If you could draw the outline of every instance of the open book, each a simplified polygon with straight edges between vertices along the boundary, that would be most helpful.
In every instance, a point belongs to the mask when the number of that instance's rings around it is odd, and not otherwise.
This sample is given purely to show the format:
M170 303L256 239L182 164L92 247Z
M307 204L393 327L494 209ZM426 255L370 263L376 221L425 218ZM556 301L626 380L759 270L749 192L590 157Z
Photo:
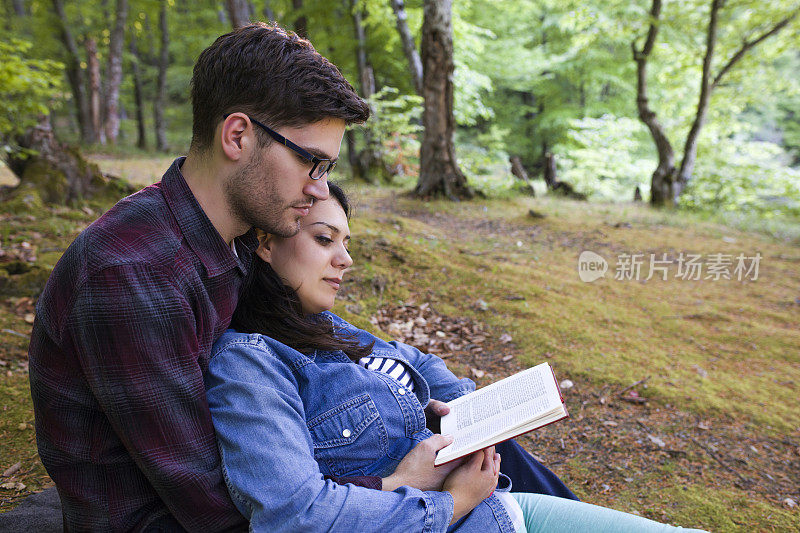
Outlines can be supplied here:
M450 412L441 418L441 434L453 434L454 442L438 452L435 462L437 466L565 418L569 417L553 372L548 363L543 363L446 403L450 408Z

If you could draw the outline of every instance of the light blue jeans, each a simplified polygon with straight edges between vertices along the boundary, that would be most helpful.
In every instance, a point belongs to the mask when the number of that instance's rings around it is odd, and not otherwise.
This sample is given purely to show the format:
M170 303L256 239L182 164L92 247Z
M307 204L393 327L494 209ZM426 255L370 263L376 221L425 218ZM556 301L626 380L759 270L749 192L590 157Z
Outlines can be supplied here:
M516 533L573 533L578 532L607 533L664 533L676 531L698 532L703 530L681 528L660 523L635 515L583 502L545 495L529 493L511 493L523 510L526 529Z

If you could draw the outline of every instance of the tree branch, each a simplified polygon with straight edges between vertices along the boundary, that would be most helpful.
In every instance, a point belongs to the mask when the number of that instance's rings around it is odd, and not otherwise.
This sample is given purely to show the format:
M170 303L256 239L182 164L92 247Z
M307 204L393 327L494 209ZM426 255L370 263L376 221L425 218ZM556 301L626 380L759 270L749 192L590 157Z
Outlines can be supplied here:
M773 35L777 33L790 23L800 13L800 9L796 9L793 13L776 24L768 31L753 40L745 41L739 49L724 66L714 79L711 85L712 88L716 87L724 76L749 50L756 46L761 42Z

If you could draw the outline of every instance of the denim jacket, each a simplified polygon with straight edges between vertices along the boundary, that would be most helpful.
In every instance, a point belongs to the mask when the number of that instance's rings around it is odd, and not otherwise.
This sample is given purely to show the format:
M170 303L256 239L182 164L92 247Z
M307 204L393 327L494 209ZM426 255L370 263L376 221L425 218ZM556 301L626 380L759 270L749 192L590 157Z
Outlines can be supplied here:
M405 485L392 492L338 484L323 477L363 475L388 476L415 445L433 434L426 427L424 407L432 397L446 402L475 389L472 380L455 378L441 359L399 342L389 343L351 325L333 314L326 313L338 331L357 335L361 341L374 342L373 355L407 362L415 386L413 394L385 374L355 364L342 352L316 352L308 356L266 336L228 331L215 343L204 383L222 458L224 476L233 501L250 523L251 531L435 532L456 531L463 533L513 532L513 527L504 508L495 495L484 500L472 512L448 529L453 511L453 500L449 492L423 491Z

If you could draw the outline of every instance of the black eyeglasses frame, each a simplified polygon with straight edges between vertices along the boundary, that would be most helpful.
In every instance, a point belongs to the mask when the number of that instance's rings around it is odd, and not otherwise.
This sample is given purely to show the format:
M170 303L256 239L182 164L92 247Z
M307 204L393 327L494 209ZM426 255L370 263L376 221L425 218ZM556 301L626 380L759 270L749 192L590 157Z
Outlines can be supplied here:
M328 158L318 158L282 135L259 121L247 115L246 115L250 121L261 128L270 135L273 139L282 144L313 164L309 172L309 178L315 181L319 180L327 174L330 174L336 166L337 162ZM315 177L314 174L321 163L327 163L327 166L323 165L319 175ZM223 116L224 119L231 115L231 112Z

